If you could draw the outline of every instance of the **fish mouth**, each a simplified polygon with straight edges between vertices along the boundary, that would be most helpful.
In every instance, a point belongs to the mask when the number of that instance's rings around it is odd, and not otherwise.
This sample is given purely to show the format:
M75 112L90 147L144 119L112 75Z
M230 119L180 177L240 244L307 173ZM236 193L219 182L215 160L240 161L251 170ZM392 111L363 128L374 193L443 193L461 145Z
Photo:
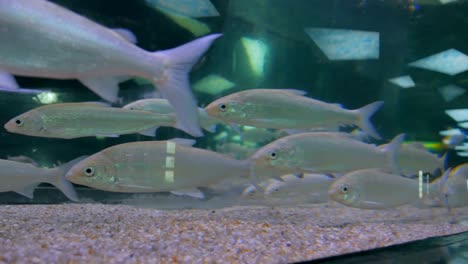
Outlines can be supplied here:
M330 188L328 191L328 196L334 200L335 200L335 198L337 195L337 190Z
M329 188L328 191L328 197L332 200L339 203L344 204L345 204L344 201L343 196L340 189L338 188Z
M65 174L65 178L71 182L78 184L80 184L82 183L78 180L80 179L79 175L81 171L81 169L74 166Z
M215 117L216 117L216 114L213 107L214 107L212 103L210 104L204 108L206 113L210 116Z
M12 132L14 129L13 130L13 125L11 121L7 122L4 126L4 129L8 131L8 132Z

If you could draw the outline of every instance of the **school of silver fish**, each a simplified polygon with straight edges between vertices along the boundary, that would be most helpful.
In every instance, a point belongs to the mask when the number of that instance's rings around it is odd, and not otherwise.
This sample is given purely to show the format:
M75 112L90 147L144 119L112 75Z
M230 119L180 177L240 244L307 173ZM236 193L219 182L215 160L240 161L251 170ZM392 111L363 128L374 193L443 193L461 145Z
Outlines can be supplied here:
M430 152L421 144L404 144L405 134L396 135L388 144L377 145L367 142L381 137L370 120L383 105L383 101L370 102L360 108L351 110L335 103L329 103L308 97L304 91L292 89L247 89L216 99L204 108L198 107L190 88L188 74L193 66L222 34L210 34L169 50L149 52L138 47L132 33L123 29L110 29L46 0L0 0L0 90L15 93L41 93L41 90L21 89L11 75L60 79L76 79L105 100L114 103L118 101L119 82L139 76L151 82L164 98L150 98L138 100L121 107L112 107L105 103L91 102L60 103L41 106L11 118L4 126L8 132L36 137L69 139L100 136L109 137L135 133L155 138L157 128L162 126L179 129L194 137L203 137L202 128L213 134L221 124L238 134L232 138L252 144L250 149L241 150L242 145L219 139L219 150L224 149L232 155L195 147L195 140L177 138L163 141L131 142L112 146L86 157L81 157L54 168L42 168L26 157L17 157L0 161L1 192L14 191L32 199L35 187L42 182L53 184L71 200L79 201L72 183L106 191L139 193L154 192L166 192L203 199L205 195L200 187L213 188L223 182L237 182L246 188L238 195L247 199L291 199L295 201L322 202L332 200L344 205L364 209L386 209L408 204L418 206L435 205L450 208L468 206L468 163L454 168L446 168L446 155L440 157ZM167 1L147 0L147 4L155 8L191 17L218 16L218 12L207 0L199 10L190 9L189 3L179 7ZM357 129L351 133L342 132L342 128L353 126ZM247 152L241 160L235 152ZM437 178L429 182L427 174Z

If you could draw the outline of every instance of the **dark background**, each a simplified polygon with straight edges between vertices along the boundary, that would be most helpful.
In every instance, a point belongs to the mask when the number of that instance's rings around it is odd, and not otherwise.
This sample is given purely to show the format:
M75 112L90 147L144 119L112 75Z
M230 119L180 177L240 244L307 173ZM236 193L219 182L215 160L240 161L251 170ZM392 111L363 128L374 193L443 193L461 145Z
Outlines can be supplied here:
M308 91L308 96L328 102L338 102L351 110L377 100L385 100L385 106L373 117L373 123L386 141L403 132L407 134L407 140L430 141L441 141L438 132L456 124L443 110L468 107L468 93L446 104L437 91L438 87L452 83L468 89L468 72L452 76L406 66L413 61L452 48L468 54L468 3L440 6L421 6L415 10L406 1L302 0L211 0L221 14L217 17L199 19L211 26L212 32L221 32L225 35L218 40L191 73L191 80L194 82L210 74L218 74L237 84L235 88L225 93L252 88L294 88ZM137 36L138 46L150 51L172 48L194 39L192 34L179 26L159 12L147 6L143 0L52 0L55 2L108 27L129 29ZM89 155L113 145L125 142L152 139L141 135L128 135L117 138L97 139L93 137L69 140L38 138L11 134L2 129L0 133L1 140L0 157L23 155L29 156L43 165L52 165L58 161L65 162L82 155ZM375 31L380 32L380 60L329 62L304 32L304 27L326 27ZM68 81L17 77L20 86L26 88L47 88L59 93L61 102L95 101L100 99L74 79ZM256 79L248 69L248 64L239 42L242 36L262 39L269 47L264 76ZM1 107L0 120L4 123L17 115L40 105L28 95L2 94L0 98ZM121 95L125 103L138 99L147 88L139 87L133 80L121 84ZM417 85L413 89L401 89L388 83L387 78L410 74ZM170 128L158 130L157 140L175 137L191 137L182 132ZM216 143L208 133L206 137L197 140L197 147L207 147ZM468 161L450 151L449 156L449 167ZM202 94L196 94L199 104L204 106L216 98ZM10 200L9 197L26 201L15 194L0 194L0 201Z

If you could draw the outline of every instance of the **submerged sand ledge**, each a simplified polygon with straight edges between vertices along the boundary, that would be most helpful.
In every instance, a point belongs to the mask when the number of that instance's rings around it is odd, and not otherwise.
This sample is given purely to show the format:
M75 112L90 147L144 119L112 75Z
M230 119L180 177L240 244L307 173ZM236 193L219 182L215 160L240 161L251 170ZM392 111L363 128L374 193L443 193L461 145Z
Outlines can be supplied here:
M80 204L63 204L59 205L14 205L0 206L0 262L39 263L218 263L226 262L247 263L280 263L312 259L375 248L430 237L468 231L468 226L460 224L449 224L445 209L427 209L423 210L404 207L397 210L383 211L360 210L329 205L299 207L295 208L282 207L276 208L246 206L212 210L199 209L183 210L162 210L122 205ZM461 208L456 213L465 212L466 208ZM367 219L373 223L359 222Z

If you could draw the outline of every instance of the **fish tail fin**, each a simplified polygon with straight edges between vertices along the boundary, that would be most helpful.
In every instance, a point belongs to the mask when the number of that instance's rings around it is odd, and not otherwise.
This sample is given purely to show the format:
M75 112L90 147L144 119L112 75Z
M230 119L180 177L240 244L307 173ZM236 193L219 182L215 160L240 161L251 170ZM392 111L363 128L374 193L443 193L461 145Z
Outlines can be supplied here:
M398 151L405 138L405 134L399 134L399 135L395 137L392 141L385 146L384 150L388 153L388 157L390 165L391 171L394 173L401 175L401 170L398 164L397 155L398 155Z
M446 194L443 192L443 188L446 182L450 177L451 171L452 173L452 168L448 168L443 174L438 181L434 181L430 187L432 192L433 191L439 198L439 199L443 206L447 207L448 208L449 206Z
M58 167L51 169L53 172L48 183L49 183L55 186L68 198L73 201L77 201L79 200L76 192L71 182L68 181L65 177L66 173L70 170L71 167L86 157L87 156L84 156L77 158L66 163Z
M361 109L353 110L359 113L359 117L358 126L367 134L377 139L381 139L380 135L378 133L375 129L370 120L373 115L381 108L384 103L383 101L376 101L360 108Z
M443 172L447 167L448 158L447 160L448 152L449 151L445 152L441 157L439 157L440 164L442 164L442 168L441 168Z
M205 109L201 108L200 107L199 112L201 120L201 124L202 128L209 132L213 133L216 132L217 125L221 122L217 119L208 115Z
M445 184L446 182L449 178L452 171L452 168L448 168L443 174L440 178L440 180L438 181L434 181L434 184L439 192L442 194L442 188Z
M163 97L167 99L175 109L177 120L183 130L193 136L204 136L200 127L196 101L190 89L188 74L192 67L211 45L214 40L221 36L221 34L211 34L180 46L172 49L157 52L153 53L156 58L162 59L166 67L163 78L154 81Z

